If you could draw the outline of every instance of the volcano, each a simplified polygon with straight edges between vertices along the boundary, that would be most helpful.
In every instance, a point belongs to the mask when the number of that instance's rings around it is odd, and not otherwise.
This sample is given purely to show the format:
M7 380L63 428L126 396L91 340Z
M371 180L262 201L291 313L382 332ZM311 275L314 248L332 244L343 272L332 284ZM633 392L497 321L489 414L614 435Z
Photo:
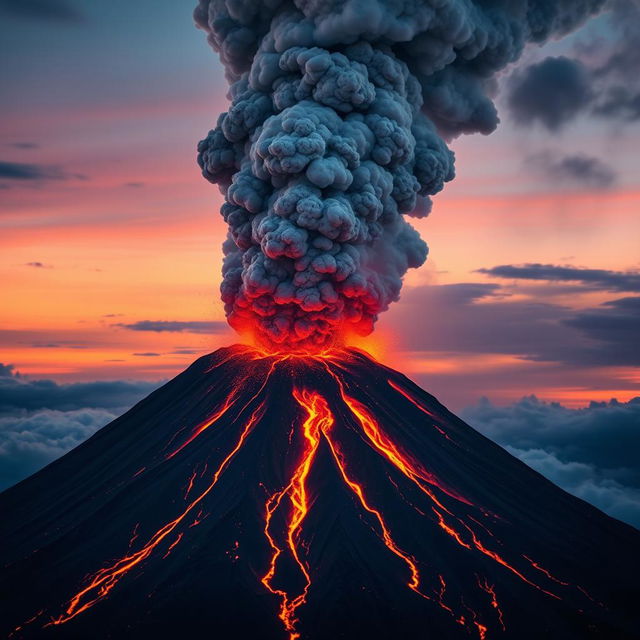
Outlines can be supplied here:
M389 639L408 638L638 638L636 610L640 533L566 493L464 423L406 377L352 348L311 356L264 354L250 347L233 346L204 357L67 455L0 495L1 525L0 634L14 638L173 638L196 637L278 640L345 638Z

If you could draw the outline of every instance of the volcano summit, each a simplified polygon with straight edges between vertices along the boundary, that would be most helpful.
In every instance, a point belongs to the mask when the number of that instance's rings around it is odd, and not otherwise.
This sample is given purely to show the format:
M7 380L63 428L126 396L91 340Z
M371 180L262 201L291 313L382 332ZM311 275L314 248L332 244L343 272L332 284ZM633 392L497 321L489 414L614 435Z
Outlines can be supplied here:
M271 355L237 345L206 356L67 455L0 495L1 524L0 633L13 638L144 638L201 637L323 640L329 638L481 638L638 638L636 611L640 533L564 492L468 426L405 377L351 348L315 356Z

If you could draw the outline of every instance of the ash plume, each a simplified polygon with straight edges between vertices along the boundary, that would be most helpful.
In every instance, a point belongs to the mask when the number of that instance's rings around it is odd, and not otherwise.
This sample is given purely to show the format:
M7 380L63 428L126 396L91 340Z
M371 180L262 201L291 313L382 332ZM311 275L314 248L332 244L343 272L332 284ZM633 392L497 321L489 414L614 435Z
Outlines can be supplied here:
M229 323L240 332L252 330L263 343L328 346L350 332L369 334L379 314L399 297L404 273L423 264L429 248L405 217L428 215L431 197L454 177L454 158L445 141L461 133L491 133L499 121L491 97L496 73L519 57L525 45L567 33L603 6L604 0L269 0L200 0L194 16L226 68L231 106L198 147L198 161L206 178L219 185L227 200L221 210L230 230L224 248L222 295Z

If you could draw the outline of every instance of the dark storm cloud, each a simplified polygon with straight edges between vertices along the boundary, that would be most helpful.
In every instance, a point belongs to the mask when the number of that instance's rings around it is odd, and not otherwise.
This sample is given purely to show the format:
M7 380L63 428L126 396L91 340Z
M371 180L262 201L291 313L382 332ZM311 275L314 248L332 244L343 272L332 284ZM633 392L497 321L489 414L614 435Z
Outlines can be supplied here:
M592 90L588 71L580 62L563 57L554 58L550 57L541 62L530 66L523 71L515 73L509 82L507 102L513 116L517 124L528 124L538 121L552 131L558 129L589 105L592 97Z
M625 121L634 121L640 119L640 77L637 72L640 65L640 42L638 38L640 31L640 3L636 0L610 0L609 5L611 9L611 23L614 33L608 48L605 52L604 62L600 62L602 58L601 43L594 43L590 50L584 51L599 61L594 64L593 76L595 86L599 87L598 96L594 103L594 113L599 116Z
M508 407L496 407L487 400L481 401L478 405L464 409L461 415L470 424L503 446L568 491L594 504L608 513L640 527L640 469L636 455L640 448L640 397L628 402L593 403L585 409L568 409L556 403L545 403L531 395Z
M621 122L632 122L640 119L640 76L637 71L640 66L640 3L636 0L610 0L608 4L608 33L606 38L596 38L591 41L579 43L575 48L575 58L548 58L515 73L507 84L507 103L516 122L525 125L538 121L551 130L557 130L580 114L584 113Z
M418 287L408 290L399 309L393 311L391 321L408 349L418 351L505 354L532 361L558 363L574 367L640 366L640 342L638 338L640 323L640 298L629 298L611 301L593 309L574 310L558 304L526 299L511 299L508 289L492 284L462 284ZM418 314L424 319L419 325L414 321Z
M135 331L164 332L178 332L203 334L218 333L225 331L227 327L226 323L213 321L160 321L144 320L131 323L119 323L113 326Z
M84 18L83 14L71 3L64 0L0 0L0 13L23 19L48 22L75 23L82 21Z
M584 310L563 321L565 325L574 328L596 343L596 346L585 355L594 357L594 362L607 362L636 366L640 365L640 297L628 297L607 302L599 307Z
M605 162L597 158L585 154L559 155L550 151L543 151L526 157L525 165L552 180L580 184L597 189L602 189L610 187L615 183L617 176L616 172Z
M616 271L600 269L593 269L537 263L527 263L522 265L500 265L490 268L477 269L477 272L496 277L510 279L536 280L562 282L576 282L588 285L594 285L603 290L611 291L640 292L640 272L634 271Z
M57 181L74 180L87 180L86 176L82 174L70 173L57 166L52 166L30 163L21 163L5 161L0 161L0 180L23 182Z

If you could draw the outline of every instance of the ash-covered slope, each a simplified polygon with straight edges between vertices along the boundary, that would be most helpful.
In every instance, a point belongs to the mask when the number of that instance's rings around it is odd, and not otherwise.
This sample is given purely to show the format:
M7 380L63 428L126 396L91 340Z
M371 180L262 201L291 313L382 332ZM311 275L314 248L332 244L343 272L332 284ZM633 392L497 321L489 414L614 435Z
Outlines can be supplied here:
M400 374L353 350L316 358L264 356L246 347L230 347L205 357L67 455L0 496L0 635L21 638L145 638L200 637L244 639L413 638L638 638L635 604L638 594L640 533L561 490L451 414L433 398Z

